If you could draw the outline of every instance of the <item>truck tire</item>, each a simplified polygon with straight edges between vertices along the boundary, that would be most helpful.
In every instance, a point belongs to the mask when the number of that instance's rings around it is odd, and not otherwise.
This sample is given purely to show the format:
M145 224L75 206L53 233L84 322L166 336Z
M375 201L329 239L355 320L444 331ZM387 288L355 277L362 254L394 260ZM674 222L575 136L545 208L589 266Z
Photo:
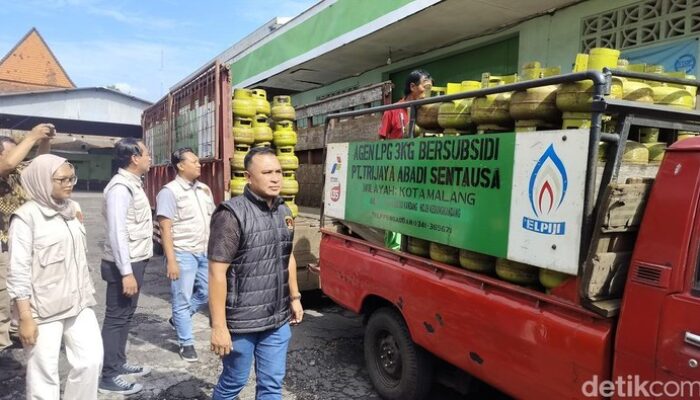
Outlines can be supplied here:
M413 342L402 316L394 309L386 307L378 310L371 315L365 330L364 345L365 360L370 378L376 390L385 400L421 400L425 398L430 390L433 370L432 359L428 353Z

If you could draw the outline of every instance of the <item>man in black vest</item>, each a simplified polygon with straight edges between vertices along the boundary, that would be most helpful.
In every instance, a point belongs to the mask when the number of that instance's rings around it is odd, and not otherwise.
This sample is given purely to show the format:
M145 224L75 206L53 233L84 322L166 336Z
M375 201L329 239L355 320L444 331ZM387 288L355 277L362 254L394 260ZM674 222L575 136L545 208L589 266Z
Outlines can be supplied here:
M296 274L296 262L292 254L294 226L291 212L279 195L282 183L282 168L272 149L262 147L252 149L245 157L244 162L248 183L243 194L221 204L212 216L210 238L208 247L209 269L209 303L212 322L211 350L223 358L223 369L213 393L213 400L235 399L247 382L253 357L256 365L256 400L280 400L282 396L282 384L285 373L287 347L291 336L290 325L301 322L303 314Z

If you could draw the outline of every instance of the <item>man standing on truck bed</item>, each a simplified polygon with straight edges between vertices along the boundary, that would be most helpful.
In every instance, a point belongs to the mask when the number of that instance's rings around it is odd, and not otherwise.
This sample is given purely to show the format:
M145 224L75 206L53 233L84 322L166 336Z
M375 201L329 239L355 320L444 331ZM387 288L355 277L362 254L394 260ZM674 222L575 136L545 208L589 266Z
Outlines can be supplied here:
M212 217L211 233L208 250L209 264L210 309L212 321L211 350L223 358L223 369L213 393L213 400L235 399L242 390L248 379L251 363L255 358L256 378L256 400L274 400L281 399L288 344L291 336L290 324L300 323L304 315L296 275L296 262L292 253L294 227L291 212L279 195L281 189L282 171L279 161L271 149L261 147L250 150L244 161L248 183L243 194L221 204Z
M104 189L104 214L107 232L101 269L102 278L107 282L105 319L103 324L102 335L104 347L104 358L102 376L99 385L99 392L104 393L134 394L144 388L141 384L125 381L121 375L143 376L151 372L148 367L133 365L126 363L126 345L131 323L137 306L146 265L153 254L152 232L153 228L150 204L143 189L142 177L150 168L151 160L149 152L142 141L126 137L115 144L115 162L120 168Z
M408 109L404 108L398 108L383 112L380 128L378 133L380 140L391 139L406 139L408 134L407 130L409 119ZM405 81L404 96L397 103L417 100L425 98L426 94L430 93L433 83L431 75L423 70L419 69L410 72ZM400 249L401 243L401 234L396 232L385 231L385 247L395 250Z
M408 133L407 128L409 121L408 109L404 108L398 108L383 112L380 128L378 133L380 140L389 139L400 139L407 138ZM425 98L426 94L430 93L433 83L431 75L423 70L419 69L411 72L406 79L403 94L405 95L396 104Z
M207 248L210 221L215 205L210 188L205 184L197 180L202 172L199 159L191 148L181 148L172 153L171 165L177 172L177 176L160 190L157 197L157 217L160 227L162 244L167 266L167 277L171 280L172 317L169 321L176 330L179 343L179 354L184 361L193 362L198 360L192 330L192 315L204 308L208 305L208 271Z

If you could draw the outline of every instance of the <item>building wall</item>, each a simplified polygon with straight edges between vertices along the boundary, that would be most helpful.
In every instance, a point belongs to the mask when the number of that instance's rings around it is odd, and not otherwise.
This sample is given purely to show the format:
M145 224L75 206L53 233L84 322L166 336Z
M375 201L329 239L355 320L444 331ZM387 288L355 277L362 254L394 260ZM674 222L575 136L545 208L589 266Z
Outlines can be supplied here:
M518 36L507 38L501 41L456 54L443 57L432 61L426 62L398 71L389 74L388 79L394 83L393 100L396 101L403 97L403 83L410 72L417 67L424 69L430 73L436 86L444 86L448 82L460 82L466 80L481 80L482 73L488 72L494 75L509 75L518 72Z
M77 154L56 151L52 153L65 158L74 165L78 179L76 186L76 190L87 191L100 191L104 188L111 178L112 174L112 154Z
M581 22L584 17L626 5L643 2L638 0L589 0L568 8L557 11L555 14L542 16L525 22L517 26L520 37L519 48L519 57L521 64L531 61L540 61L545 65L551 67L561 66L563 72L571 72L573 62L577 53L581 51L580 45L581 33Z

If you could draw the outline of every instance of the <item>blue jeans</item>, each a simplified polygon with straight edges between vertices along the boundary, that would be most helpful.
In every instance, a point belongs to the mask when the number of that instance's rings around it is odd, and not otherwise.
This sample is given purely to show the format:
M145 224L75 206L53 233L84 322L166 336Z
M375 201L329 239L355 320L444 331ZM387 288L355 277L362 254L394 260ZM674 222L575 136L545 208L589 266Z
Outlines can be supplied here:
M287 323L278 328L261 332L232 335L233 349L223 360L223 369L212 395L212 400L235 400L247 382L253 357L255 360L256 386L256 400L282 400L282 385L285 374L286 358L289 341L291 337L291 328Z
M175 326L180 346L185 346L194 345L194 340L192 330L192 315L208 306L208 262L206 254L202 253L197 254L186 252L176 251L175 253L177 262L179 267L179 279L171 282L171 289L173 322Z

